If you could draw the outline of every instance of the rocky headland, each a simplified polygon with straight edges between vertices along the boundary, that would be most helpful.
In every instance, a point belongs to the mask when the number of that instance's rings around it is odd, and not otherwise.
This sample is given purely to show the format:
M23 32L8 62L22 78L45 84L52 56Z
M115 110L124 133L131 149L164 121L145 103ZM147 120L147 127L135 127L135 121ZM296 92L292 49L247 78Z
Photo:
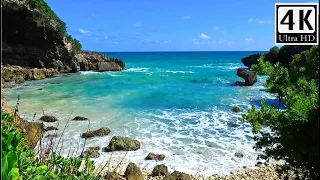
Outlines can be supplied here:
M25 81L43 79L47 77L52 77L61 73L75 73L79 71L122 71L125 67L125 63L121 60L116 58L112 58L100 53L87 51L83 51L80 42L66 33L66 25L46 4L42 4L34 0L3 0L3 28L2 35L3 39L2 44L2 81L7 82L23 83Z

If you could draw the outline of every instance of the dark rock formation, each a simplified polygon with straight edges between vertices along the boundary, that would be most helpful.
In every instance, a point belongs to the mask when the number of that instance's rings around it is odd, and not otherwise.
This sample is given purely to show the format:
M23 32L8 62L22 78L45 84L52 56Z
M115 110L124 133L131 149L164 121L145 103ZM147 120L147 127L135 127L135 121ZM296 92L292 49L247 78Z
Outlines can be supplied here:
M244 65L245 66L249 67L250 69L252 65L257 64L258 64L258 59L260 58L261 54L253 54L251 55L250 55L246 57L241 59L241 60Z
M80 70L83 71L91 70L96 71L120 71L124 69L125 65L126 64L122 61L118 59L114 58L110 58L103 54L95 52L86 51L82 51L81 53L76 55L76 57L78 60L80 64Z
M162 164L160 165L155 166L151 174L151 176L155 177L156 176L167 176L171 174L169 172L167 166L166 166Z
M58 130L58 128L54 126L49 126L44 130L47 131Z
M165 155L163 154L157 154L150 152L145 159L148 160L155 160L160 161L164 159L165 157Z
M144 180L144 177L141 171L136 165L137 164L131 163L129 163L125 171L125 176L127 180Z
M111 132L109 128L99 128L101 129L85 132L87 133L84 133L80 136L83 138L89 138L98 136L102 137L100 136L106 136Z
M140 149L140 142L137 140L126 137L116 136L114 136L110 141L108 146L103 149L107 152L114 151L135 151L139 149Z
M241 152L237 152L233 155L238 158L243 158L244 156Z
M282 46L279 50L273 50L274 48L269 49L271 50L270 51L264 54L263 53L265 62L266 61L268 61L272 64L277 64L275 63L279 62L285 67L289 68L291 63L293 59L292 56L296 54L300 54L302 52L311 48L311 46L309 45L298 46L296 45L284 45L286 46ZM254 64L258 64L258 59L260 58L260 54L253 54L251 55L246 57L241 60L244 65L250 68ZM279 49L277 48L275 48L275 49Z
M237 76L238 76L244 79L246 81L241 85L247 86L251 86L255 83L257 82L257 74L256 72L248 71L242 68L239 68L237 71ZM238 83L237 81L236 83Z
M3 39L2 44L2 64L4 67L12 65L19 66L18 70L9 70L5 72L6 82L12 82L21 83L27 80L37 80L52 76L58 73L73 73L81 70L108 71L120 71L124 69L125 63L119 59L106 57L104 54L93 52L81 51L81 43L66 33L66 24L60 19L56 15L45 2L29 1L23 0L19 1L15 0L4 0L2 3L3 26L2 35ZM36 71L31 69L37 68Z
M88 118L80 116L77 116L73 118L73 120L78 121L83 121L88 120Z
M49 115L45 115L41 117L40 120L46 122L56 122L58 119L54 116Z
M167 176L163 179L166 180L192 180L192 177L189 175L185 173L177 171L174 171L174 172L169 175L171 176Z
M232 111L237 113L240 112L240 108L236 106L235 105L232 109Z

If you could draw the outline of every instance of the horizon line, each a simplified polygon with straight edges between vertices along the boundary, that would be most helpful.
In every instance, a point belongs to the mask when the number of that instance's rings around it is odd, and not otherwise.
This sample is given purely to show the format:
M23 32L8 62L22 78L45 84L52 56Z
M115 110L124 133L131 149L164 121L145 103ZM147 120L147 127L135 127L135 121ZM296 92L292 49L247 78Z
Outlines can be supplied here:
M243 50L245 51L239 50L234 50L228 51L228 50L226 51L97 51L95 52L111 53L142 53L157 52L267 52L270 50ZM89 49L88 51L90 51ZM95 51L94 49L93 51Z

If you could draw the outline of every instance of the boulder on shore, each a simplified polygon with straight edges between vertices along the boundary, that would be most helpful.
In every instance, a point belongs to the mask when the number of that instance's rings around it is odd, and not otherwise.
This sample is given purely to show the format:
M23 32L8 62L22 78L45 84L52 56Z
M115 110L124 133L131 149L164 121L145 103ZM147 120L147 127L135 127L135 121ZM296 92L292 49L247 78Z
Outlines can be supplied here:
M156 176L166 176L170 175L169 171L168 170L167 166L166 166L163 164L155 166L151 174L151 176L155 177Z
M82 158L84 158L88 156L90 158L98 158L100 155L99 150L93 149L94 148L89 148L83 152L82 153L80 156Z
M139 149L140 149L140 142L137 140L126 137L118 136L114 136L110 141L107 147L104 148L104 151L108 152L115 151L135 151Z
M246 81L241 85L246 86L251 86L255 83L257 82L257 74L256 72L248 71L242 68L239 68L237 71L237 76L238 76L244 79ZM236 82L237 85L239 85L239 82Z
M145 159L148 160L155 160L160 161L164 159L165 157L165 155L163 154L157 154L150 152Z
M48 122L56 122L58 120L55 116L47 115L43 115L40 119L41 121Z
M89 138L98 136L102 137L100 136L106 136L111 132L109 128L105 127L107 128L99 128L101 129L86 132L81 135L82 138Z
M141 171L136 165L137 164L131 163L129 163L125 171L125 176L127 180L144 180L144 177Z
M174 171L174 172L170 174L171 175L165 177L164 180L192 180L192 177L189 175L185 173L177 171Z

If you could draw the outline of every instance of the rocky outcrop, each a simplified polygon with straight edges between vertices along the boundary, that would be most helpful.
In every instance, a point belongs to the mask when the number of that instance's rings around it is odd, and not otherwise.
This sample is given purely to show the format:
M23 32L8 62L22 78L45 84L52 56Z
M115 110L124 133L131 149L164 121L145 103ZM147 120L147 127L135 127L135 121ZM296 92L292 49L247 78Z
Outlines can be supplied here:
M160 161L164 160L165 156L164 154L157 154L150 152L146 157L145 159L148 160L155 160Z
M97 137L97 136L99 137L106 136L111 132L109 128L99 128L101 129L85 132L87 133L84 133L80 136L83 138L88 138Z
M2 79L6 82L11 82L22 83L26 80L38 80L43 79L47 77L54 77L57 73L58 75L58 71L52 68L48 69L44 68L40 69L36 68L31 69L23 68L19 66L5 66L7 67L2 67Z
M129 163L126 169L124 174L127 180L144 180L144 177L141 171L136 165L137 164L131 163Z
M239 68L237 71L237 76L238 76L244 79L245 81L244 83L238 82L236 82L237 85L250 86L251 86L255 83L257 82L257 74L256 72L248 71L242 68Z
M95 52L81 51L81 43L66 33L66 24L60 19L57 16L46 3L42 1L10 0L4 0L2 3L3 26L2 35L3 39L2 44L2 66L18 66L13 69L9 69L5 72L6 82L12 82L21 83L27 80L37 80L53 76L58 73L73 73L81 70L108 71L120 71L124 69L125 63L119 59L107 57L106 55Z
M104 151L108 152L113 151L135 151L139 149L140 149L140 142L137 140L126 137L118 136L114 136L110 141L108 146L104 148Z
M94 71L120 71L124 69L125 67L125 63L122 61L116 58L110 58L103 54L95 52L86 51L82 51L81 53L76 55L77 60L78 59L80 66L80 70L83 71L93 70Z
M155 177L156 176L166 176L170 175L169 171L168 170L167 166L166 166L162 164L160 165L155 166L153 170L152 171L151 176Z
M258 64L258 59L260 58L261 54L253 54L251 55L250 55L246 57L241 59L241 60L244 65L245 66L249 67L250 69L252 65L257 64Z

